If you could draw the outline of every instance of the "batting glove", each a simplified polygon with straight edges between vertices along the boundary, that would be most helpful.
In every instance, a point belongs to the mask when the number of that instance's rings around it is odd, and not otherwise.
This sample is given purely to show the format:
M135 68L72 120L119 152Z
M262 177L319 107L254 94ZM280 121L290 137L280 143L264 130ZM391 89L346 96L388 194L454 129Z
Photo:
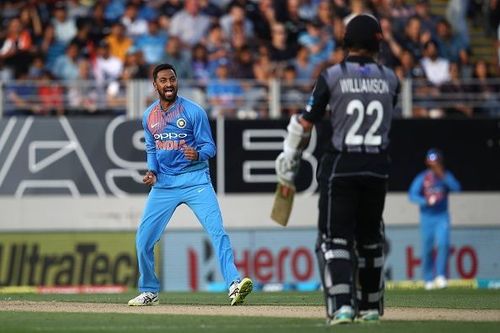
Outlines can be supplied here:
M281 152L276 159L275 168L279 183L289 187L294 187L294 180L298 172L300 164L300 159L292 159L287 156L284 152Z

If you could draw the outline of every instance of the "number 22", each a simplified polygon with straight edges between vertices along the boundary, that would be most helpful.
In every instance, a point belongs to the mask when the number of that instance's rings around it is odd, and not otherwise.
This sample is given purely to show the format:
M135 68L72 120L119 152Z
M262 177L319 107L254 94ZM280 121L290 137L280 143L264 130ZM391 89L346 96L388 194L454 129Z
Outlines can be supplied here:
M357 117L347 133L345 140L345 145L359 145L363 144L367 146L379 146L382 142L382 137L379 135L375 135L375 133L381 125L383 118L383 106L381 102L376 100L370 102L366 109L366 115L370 116L376 111L376 118L364 136L357 133L363 122L365 112L365 108L363 104L360 100L353 100L347 105L346 112L349 115L353 115L356 110L357 112Z

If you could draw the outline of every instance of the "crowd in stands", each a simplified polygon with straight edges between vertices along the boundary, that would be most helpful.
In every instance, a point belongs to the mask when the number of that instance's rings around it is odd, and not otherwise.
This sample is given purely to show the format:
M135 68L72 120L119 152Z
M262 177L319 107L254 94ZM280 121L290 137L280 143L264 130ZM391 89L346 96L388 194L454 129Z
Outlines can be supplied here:
M244 108L241 96L255 96L255 100L264 99L265 94L258 91L267 87L270 79L278 79L282 85L282 92L290 102L283 109L284 117L300 110L315 78L327 66L341 61L345 55L342 42L345 25L355 15L366 13L376 16L380 21L384 37L379 56L380 62L394 69L401 80L410 78L425 84L414 84L415 106L413 115L422 117L454 115L466 116L498 114L495 105L499 86L486 79L496 76L496 63L483 61L471 62L471 40L467 22L482 24L481 14L488 13L486 32L494 36L500 20L500 1L449 0L446 16L433 15L429 0L406 1L402 0L196 0L70 0L66 1L38 0L13 1L5 0L0 3L0 79L6 87L6 97L15 110L31 114L67 114L67 105L89 114L102 110L98 101L102 99L109 105L124 105L123 84L132 79L149 79L152 68L158 63L167 62L175 65L180 80L193 80L206 96L210 115L235 116L238 109ZM444 108L434 108L429 97L452 96L457 93L465 97L469 93L484 94L489 103L468 105L466 100ZM41 103L29 103L22 97L38 93ZM482 83L469 86L463 82L473 78ZM263 106L257 113L257 117L267 117ZM38 81L37 86L22 83L27 81ZM256 82L250 89L245 80ZM63 86L56 84L60 80L68 83ZM418 94L428 97L419 100Z

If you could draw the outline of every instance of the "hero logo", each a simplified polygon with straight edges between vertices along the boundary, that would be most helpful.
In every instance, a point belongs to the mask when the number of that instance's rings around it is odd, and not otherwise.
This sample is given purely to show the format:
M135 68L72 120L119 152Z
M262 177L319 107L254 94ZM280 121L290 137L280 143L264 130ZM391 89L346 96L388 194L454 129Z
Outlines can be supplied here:
M163 141L170 140L183 139L187 137L187 134L185 133L175 133L171 132L173 133L168 133L154 134L154 139Z
M284 246L274 249L263 246L256 248L245 248L234 251L234 260L236 268L245 276L250 276L260 283L287 282L305 282L316 281L315 271L317 271L314 250L308 247L302 246L296 246L292 247ZM209 241L205 239L203 242L203 250L199 250L191 247L187 248L188 268L188 285L191 290L200 290L200 283L207 283L215 281L217 259Z

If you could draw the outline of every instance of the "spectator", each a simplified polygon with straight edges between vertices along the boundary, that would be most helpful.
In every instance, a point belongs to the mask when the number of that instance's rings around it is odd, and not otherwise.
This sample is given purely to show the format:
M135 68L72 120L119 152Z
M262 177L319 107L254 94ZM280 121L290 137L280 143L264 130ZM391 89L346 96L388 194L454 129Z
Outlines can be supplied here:
M110 48L111 55L116 57L123 61L124 61L127 53L129 49L133 44L133 40L125 35L125 26L121 23L116 23L112 25L110 35L105 38L105 39L108 44Z
M11 75L16 75L21 72L27 72L31 59L32 39L30 33L21 25L21 21L17 18L14 18L9 21L6 36L0 48L0 59L6 67L10 69Z
M333 14L331 3L331 1L327 0L320 0L317 6L316 16L317 18L325 28L325 29L330 30L329 33L333 35L333 31L331 31L333 26L332 14Z
M148 64L157 64L164 58L165 46L168 38L166 33L159 29L159 24L157 20L152 20L148 22L148 32L136 39L135 45L137 49L141 50L144 55L145 59Z
M443 157L442 153L436 149L431 149L427 152L425 161L427 169L418 174L413 181L409 190L409 195L410 201L419 205L420 209L420 220L422 240L422 271L426 290L437 288L445 288L447 285L447 267L449 251L449 239L450 219L448 209L448 196L449 192L453 192L460 191L460 184L451 172L445 169ZM434 247L435 243L437 247L437 256L434 257ZM434 270L437 276L434 279Z
M300 35L299 38L299 44L304 46L308 48L310 52L311 61L313 64L317 65L328 60L330 53L334 50L335 46L333 41L331 37L327 31L323 30L323 26L321 22L317 20L315 20L306 24L307 32Z
M44 70L42 74L39 79L38 87L39 107L38 114L45 115L53 114L58 116L65 115L64 102L64 90L62 86L56 81L55 81L53 76L50 71Z
M65 53L66 46L59 42L55 38L55 31L54 26L50 25L45 28L43 39L40 47L41 51L45 56L46 67L52 70L57 59Z
M262 41L270 42L271 38L271 28L272 24L276 22L275 9L274 11L272 0L260 0L258 4L258 10L253 21L254 29L255 34L260 43Z
M125 26L126 31L126 35L134 40L136 40L140 36L146 34L148 31L148 24L146 20L138 17L138 7L130 2L126 7L124 14L121 19L121 23Z
M214 3L213 4L213 0L198 0L200 5L200 12L210 18L211 22L215 22L219 20L223 13L221 7Z
M378 57L381 64L387 66L391 68L395 68L399 62L399 58L402 52L402 48L396 40L393 35L393 31L391 21L387 18L382 18L379 20L382 31L383 38L380 44L380 49Z
M77 32L76 36L72 39L70 43L78 45L80 55L87 58L92 59L95 57L95 45L90 37L90 29L91 31L90 23L82 23L80 27Z
M244 90L245 98L245 103L238 112L237 117L240 119L245 119L266 118L268 111L268 90L267 92L268 82L260 83L252 82L246 80L254 80L255 76L254 69L256 60L249 46L245 45L237 49L234 60L230 69L230 76L233 78L239 79Z
M166 0L161 6L159 10L161 14L166 16L166 17L170 19L171 18L178 12L182 10L183 6L181 0Z
M500 115L500 102L498 96L499 90L498 86L490 81L494 77L489 69L486 61L480 60L474 66L474 79L472 86L472 91L479 102L474 108L474 116L496 116Z
M366 8L364 0L352 0L350 3L350 10L351 8L350 14L344 17L343 21L346 27L350 20L356 16L364 14L371 14L367 8Z
M449 0L447 5L446 12L447 22L450 22L450 28L452 25L454 34L456 34L458 38L462 40L467 48L468 48L470 44L469 35L470 37L468 26L467 15L468 7L473 5L471 4L478 1L470 1L458 0Z
M121 78L122 80L139 79L147 79L149 75L148 70L149 68L144 59L142 51L141 51L133 47L128 51L124 65Z
M199 42L200 42L206 33L210 25L210 19L205 15L200 13L200 9L197 0L185 0L184 9L176 13L172 18L170 25L170 35L173 36L178 37L182 44L190 47ZM192 28L196 26L196 30Z
M229 45L223 30L220 24L216 23L210 26L209 30L204 42L208 52L210 61L216 61L221 58L226 56L226 50L228 49Z
M78 20L84 17L87 17L89 12L89 7L82 4L81 1L77 0L67 0L65 1L66 5L66 8L68 17L78 23Z
M6 102L5 105L5 114L10 116L21 115L27 115L38 114L40 110L40 106L35 102L37 94L37 90L33 83L29 81L26 73L18 73L16 76L16 80L6 82L5 87Z
M255 56L256 60L253 67L254 76L257 81L262 84L268 84L269 80L275 77L275 67L271 60L268 48L263 44L261 44L258 49L258 53L256 57Z
M111 33L111 22L105 17L104 12L104 3L97 2L93 7L91 11L91 16L85 19L89 22L90 30L89 36L92 41L94 45L98 45L100 41L104 39L108 35Z
M298 36L306 30L306 21L300 17L299 11L301 0L286 0L286 7L283 13L283 17L280 21L284 24L287 32L287 44L293 47L298 47Z
M351 11L348 5L348 1L346 0L334 0L336 1L332 1L332 10L334 14L334 16L341 18L343 18L349 15L350 11Z
M395 72L401 82L402 82L406 79L413 79L412 88L412 93L414 97L412 113L413 117L424 118L429 116L428 109L432 107L432 102L428 101L428 97L438 94L439 92L435 87L429 86L425 80L425 74L419 63L415 61L411 51L403 49L400 58L400 65L396 67ZM425 84L420 83L425 81Z
M430 40L430 33L422 34L421 31L421 23L419 18L413 15L408 21L405 27L404 31L404 35L398 38L397 37L398 43L402 48L409 50L412 54L416 61L420 61L422 57L422 52L423 50L422 45Z
M443 17L440 17L431 13L429 0L417 0L414 7L415 11L415 15L420 19L421 25L421 29L423 34L430 34L430 38L436 39L437 35L436 30L436 23Z
M43 56L41 55L35 55L28 71L28 77L29 79L33 79L35 80L41 77L44 73L46 69Z
M495 34L500 26L500 1L496 0L490 0L492 1L488 1L487 9L488 17L488 23L486 26L486 31L488 36L491 36Z
M162 63L167 63L172 65L176 68L177 78L188 79L192 78L192 70L190 60L185 56L181 53L181 40L177 37L173 36L169 38L169 39L166 45L166 49L165 56Z
M280 23L275 23L272 27L272 36L271 43L269 47L270 58L273 62L280 63L286 62L290 60L296 56L297 50L294 46L287 43L287 35L286 30L284 25Z
M255 39L250 39L250 40L245 37L243 26L239 24L237 24L233 26L233 30L230 36L230 42L229 40L230 47L226 50L232 52L237 50L243 46L246 45L250 45L254 46L255 44L254 43Z
M123 63L118 57L111 55L110 48L106 41L102 41L98 48L94 68L94 76L98 84L108 84L112 81L115 81L119 79L122 73L123 67Z
M67 13L66 6L63 2L57 2L53 14L52 24L55 30L55 39L64 45L67 45L75 36L77 32L77 27L75 18L68 17Z
M216 78L207 88L207 97L211 106L211 116L214 117L222 116L229 117L235 117L238 109L243 104L244 90L238 81L229 78L229 64L221 61L216 71Z
M123 15L125 11L125 6L126 2L122 0L108 0L105 9L105 18L111 22L117 22Z
M439 57L437 45L434 41L428 41L424 46L424 58L421 59L421 65L428 81L435 86L439 86L446 82L450 80L449 60Z
M231 5L237 4L243 7L247 18L249 18L252 22L255 27L255 23L256 24L258 16L258 10L259 12L258 6L255 1L251 0L233 0L229 2L230 3L224 7L228 9Z
M450 63L449 68L449 72L450 80L442 85L440 88L442 95L447 102L445 107L443 107L446 117L452 117L461 116L472 117L473 113L473 108L467 105L469 101L467 97L470 90L466 85L464 85L459 75L460 72L458 63Z
M440 56L447 59L451 62L459 62L462 57L464 56L463 53L467 53L467 48L466 44L459 35L453 33L451 27L450 23L444 19L438 21L436 29L437 33L437 41L439 53Z
M413 54L408 50L402 49L400 58L400 62L399 66L397 66L395 71L400 81L404 81L406 79L414 79L419 80L425 78L425 74L422 68L419 63L416 63Z
M205 86L210 79L211 78L209 70L209 66L208 53L207 48L203 44L199 43L193 46L191 53L192 57L191 65L193 73L193 79L197 80L201 85Z
M316 17L317 9L317 1L313 0L302 0L300 4L299 10L299 15L303 20L307 21L311 21Z
M225 15L220 18L220 24L226 36L230 36L232 31L233 26L240 24L243 26L243 30L246 38L249 39L253 38L253 25L251 21L246 18L244 8L243 6L237 4L233 4L229 9L229 13Z
M146 22L159 19L158 18L158 7L160 6L161 2L164 2L164 0L157 1L135 0L130 0L128 4L132 4L136 6L138 12L137 14L137 18L146 21Z
M78 62L79 50L77 44L69 44L64 55L59 56L56 60L52 69L52 72L56 78L63 80L77 80L79 77L79 67Z
M21 24L29 33L32 38L34 43L37 44L40 42L43 36L43 28L42 21L36 6L34 3L29 3L24 6L21 10L19 17Z
M404 29L405 23L411 16L415 15L415 11L413 7L407 5L405 0L394 0L391 4L391 8L390 17L392 21L394 27L396 31Z
M293 60L291 63L294 67L296 74L297 79L302 80L312 80L315 70L315 65L311 62L310 57L310 52L308 48L304 46L300 46L297 52L297 56Z
M281 83L282 81L281 92L282 116L288 119L294 114L296 114L302 111L308 97L305 88L297 79L297 71L293 65L288 65L284 68Z
M254 62L254 58L250 48L246 44L236 51L236 55L231 67L230 73L231 77L238 79L254 79L255 77L253 70Z
M2 12L1 12L3 19L7 22L14 18L15 18L19 17L21 9L22 9L23 5L21 2L12 0L5 0L7 1L2 1L1 4L3 8L1 8Z
M91 66L88 60L82 59L78 64L78 79L68 82L68 90L67 94L68 100L68 106L71 110L84 113L85 114L95 114L101 105L99 103L99 97L100 93L97 89L96 85L91 82L94 78L91 73Z
M341 17L337 16L333 18L332 27L333 25L333 36L334 44L335 46L343 44L343 40L345 32L345 25Z

